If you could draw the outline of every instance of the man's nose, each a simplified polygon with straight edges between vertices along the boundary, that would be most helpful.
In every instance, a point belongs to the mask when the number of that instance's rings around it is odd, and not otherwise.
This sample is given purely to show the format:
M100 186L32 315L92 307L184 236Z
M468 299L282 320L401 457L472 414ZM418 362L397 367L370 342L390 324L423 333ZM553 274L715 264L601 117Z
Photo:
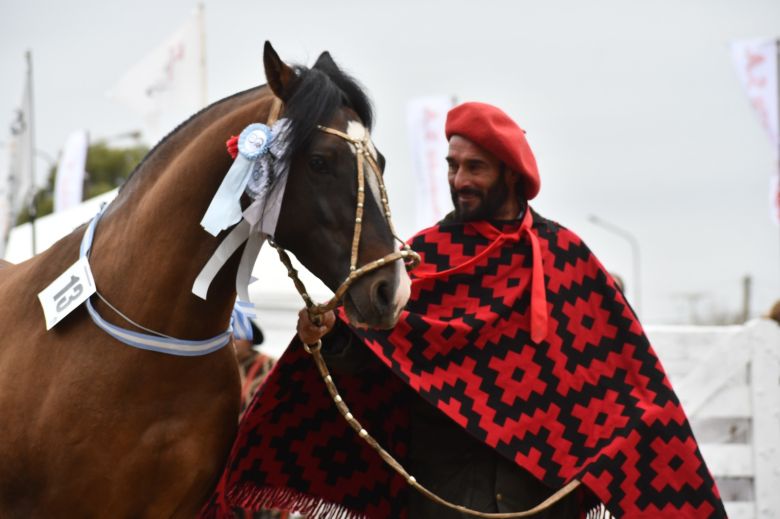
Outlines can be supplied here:
M470 185L470 178L463 170L463 168L459 167L454 174L452 184L456 191L461 189Z

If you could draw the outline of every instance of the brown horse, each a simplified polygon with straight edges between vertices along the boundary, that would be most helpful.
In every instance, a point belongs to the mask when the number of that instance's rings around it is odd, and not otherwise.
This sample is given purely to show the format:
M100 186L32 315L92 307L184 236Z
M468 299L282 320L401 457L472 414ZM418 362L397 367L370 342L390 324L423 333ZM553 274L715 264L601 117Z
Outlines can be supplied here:
M94 324L83 304L48 332L37 295L78 259L83 226L31 260L0 268L0 480L0 518L87 517L135 518L192 517L212 491L234 437L239 409L239 380L233 347L224 347L206 355L183 357L139 349L118 342ZM322 131L319 124L346 133L357 123L368 129L372 122L371 106L362 90L324 52L312 69L286 66L267 42L263 59L268 85L240 93L209 106L176 129L151 151L106 210L96 228L89 261L101 299L92 297L95 310L109 323L139 332L103 301L137 323L171 337L196 341L218 335L228 329L242 249L234 253L212 283L206 301L192 294L193 281L228 232L213 237L201 228L200 221L232 163L224 142L251 123L266 121L276 98L284 102L281 116L290 120L289 174L275 235L276 243L291 250L315 274L334 290L349 273L357 191L356 147L337 135ZM392 327L408 295L408 277L398 261L368 273L352 285L344 301L349 315L362 325ZM394 238L381 204L366 188L358 253L361 265L395 251ZM375 161L383 165L381 156L372 151ZM252 201L244 194L243 208Z

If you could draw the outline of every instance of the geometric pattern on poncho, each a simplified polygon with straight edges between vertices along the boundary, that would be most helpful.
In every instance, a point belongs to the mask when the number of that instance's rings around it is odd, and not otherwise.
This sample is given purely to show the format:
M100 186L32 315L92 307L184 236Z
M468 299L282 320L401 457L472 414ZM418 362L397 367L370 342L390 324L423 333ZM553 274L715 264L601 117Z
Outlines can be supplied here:
M521 237L503 244L466 267L446 275L436 275L479 256L492 243L471 224L444 223L421 232L409 242L423 260L413 273L412 297L397 326L390 332L354 330L402 382L471 434L555 489L578 477L615 517L725 517L723 506L682 409L655 354L633 312L605 269L574 233L534 213L533 230L538 239L543 262L548 314L546 339L535 345L530 338L530 279L533 266L531 244ZM295 502L314 512L326 509L370 517L402 517L403 510L397 508L407 485L387 470L342 422L327 397L310 360L298 350L286 352L253 405L258 413L242 426L220 489L236 504L252 507ZM344 398L367 429L391 452L403 459L405 417L401 411L406 394L385 376L337 379ZM301 451L310 444L321 447L319 453ZM331 447L341 454L334 457L324 452Z
M658 360L629 305L597 259L575 234L536 214L534 226L542 250L549 317L547 339L539 345L531 343L528 330L530 295L531 246L523 239L503 247L465 271L440 278L417 280L407 319L385 340L382 334L367 333L372 347L414 390L442 410L473 435L556 489L577 476L597 495L614 515L663 514L697 517L721 517L725 515L712 478L702 458L686 418ZM478 254L490 242L467 225L451 223L420 234L410 244L423 257L423 273L445 271Z

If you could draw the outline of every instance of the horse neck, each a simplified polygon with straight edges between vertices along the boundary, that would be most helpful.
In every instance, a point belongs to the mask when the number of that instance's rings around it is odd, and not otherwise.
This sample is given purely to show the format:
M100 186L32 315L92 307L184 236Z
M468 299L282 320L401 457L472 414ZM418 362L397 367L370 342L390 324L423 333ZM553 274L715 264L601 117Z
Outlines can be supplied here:
M235 280L240 254L236 254L215 279L205 302L191 293L193 281L224 236L212 237L200 225L200 221L231 163L224 142L250 123L265 119L271 99L257 91L251 91L211 106L184 124L153 150L107 210L97 227L90 261L98 290L112 304L136 322L165 334L187 339L200 339L216 335L226 329L235 296ZM118 324L123 324L111 311L104 311L106 318Z

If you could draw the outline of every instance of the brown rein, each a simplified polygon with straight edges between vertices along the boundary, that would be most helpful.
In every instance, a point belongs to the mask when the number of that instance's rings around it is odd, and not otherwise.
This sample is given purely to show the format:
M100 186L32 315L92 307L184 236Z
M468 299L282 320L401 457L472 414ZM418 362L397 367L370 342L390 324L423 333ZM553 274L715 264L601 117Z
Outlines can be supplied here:
M491 513L481 512L447 501L431 491L417 481L413 475L409 474L403 466L373 438L351 413L349 408L340 395L334 383L321 353L321 340L314 346L304 345L304 349L311 354L320 373L325 383L329 393L340 413L348 423L369 446L373 448L386 463L405 479L408 484L431 500L439 504L466 514L478 517L493 519L505 519L529 517L547 509L555 504L577 488L581 484L577 479L573 480L538 505L526 511L502 513Z
M377 164L370 152L368 135L361 140L355 139L343 132L328 127L318 126L321 131L340 137L354 146L356 154L358 187L355 223L351 252L349 275L342 283L328 302L316 305L312 300L285 250L269 239L269 243L277 250L278 254L297 290L303 299L312 322L320 324L322 315L338 307L344 295L355 280L364 275L397 260L403 260L408 270L420 263L420 256L397 236L392 223L388 200L382 176ZM476 511L443 499L422 485L388 452L367 432L352 414L340 395L334 383L321 352L322 340L313 345L304 345L304 349L311 354L319 372L337 409L353 430L394 470L411 486L434 502L469 515L490 519L508 519L529 517L549 508L576 489L580 484L579 480L573 480L535 507L525 511L510 513L488 513ZM401 249L357 268L359 244L362 228L363 211L365 196L365 173L363 165L364 159L376 176L380 188L382 208L392 235L401 245ZM277 97L274 101L268 125L273 124L281 107L281 102Z

